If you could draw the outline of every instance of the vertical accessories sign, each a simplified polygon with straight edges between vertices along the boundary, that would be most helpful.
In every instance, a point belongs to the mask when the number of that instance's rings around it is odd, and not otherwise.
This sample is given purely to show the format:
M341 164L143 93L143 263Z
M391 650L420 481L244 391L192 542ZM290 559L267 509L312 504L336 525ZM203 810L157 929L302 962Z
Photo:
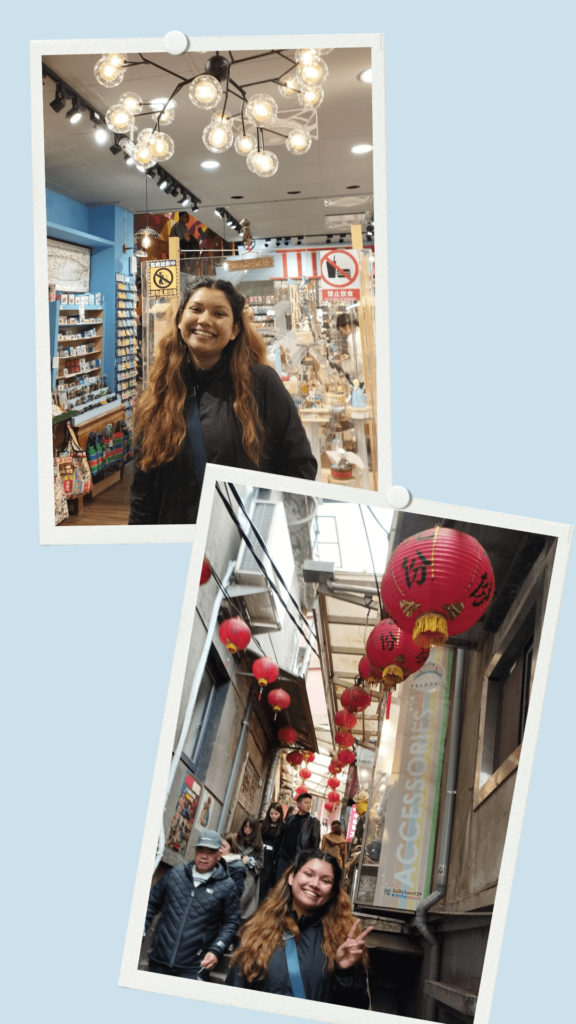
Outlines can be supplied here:
M427 663L406 681L401 698L398 726L374 903L379 906L412 911L430 891L448 710L453 652L449 647L432 648Z

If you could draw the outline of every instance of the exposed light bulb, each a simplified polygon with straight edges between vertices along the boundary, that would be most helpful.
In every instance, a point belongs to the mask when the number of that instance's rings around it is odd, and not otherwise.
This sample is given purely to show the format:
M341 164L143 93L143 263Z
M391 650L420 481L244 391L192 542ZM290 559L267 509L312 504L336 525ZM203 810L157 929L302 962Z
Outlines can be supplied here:
M245 115L251 123L258 126L268 124L275 118L278 108L276 101L270 96L265 94L256 94L249 99L245 109Z
M299 91L299 83L296 74L293 74L283 81L278 87L282 96L289 98L295 96Z
M108 54L100 59L96 64L94 68L95 77L100 84L106 87L114 87L121 83L124 77L125 69L125 62L126 58L124 54Z
M110 130L114 132L131 130L134 126L134 116L128 109L121 104L115 104L109 108L106 114L106 123Z
M217 79L210 75L201 75L193 80L189 88L189 96L192 103L196 106L202 109L212 109L217 106L222 96L222 88L220 83Z
M278 170L278 158L273 152L264 150L256 151L251 152L247 159L248 168L259 176L264 177L272 176Z
M206 148L213 152L223 152L230 148L233 142L233 134L231 129L227 124L211 123L204 129L202 138Z
M174 152L174 143L171 137L164 133L155 132L150 136L149 143L153 154L156 161L161 162L165 162L173 156Z
M151 244L151 239L149 235L147 234L143 234L141 238L141 243L142 247L146 249L150 248Z
M254 137L245 135L243 135L236 138L234 145L237 153L243 156L249 155L255 147L256 141Z
M312 137L310 133L303 129L294 129L288 136L286 142L286 146L289 151L294 154L299 155L306 153L310 148L312 144Z
M324 98L324 92L321 86L313 86L307 86L299 93L298 98L299 105L306 109L313 109L319 106L322 102Z
M308 63L300 64L297 69L297 77L300 84L305 87L310 86L317 86L322 84L328 76L328 67L322 58L318 57Z
M133 92L125 92L120 98L118 102L134 115L141 113L143 103L141 97L137 94Z
M311 48L300 49L295 51L295 58L298 63L303 65L311 63L316 58L319 51L315 49Z

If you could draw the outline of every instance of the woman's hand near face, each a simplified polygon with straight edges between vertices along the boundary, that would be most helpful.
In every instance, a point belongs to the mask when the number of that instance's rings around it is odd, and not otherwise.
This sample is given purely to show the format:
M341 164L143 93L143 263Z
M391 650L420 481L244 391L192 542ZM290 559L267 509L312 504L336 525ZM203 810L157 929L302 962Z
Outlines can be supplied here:
M245 854L242 858L242 863L246 865L249 863L249 857L246 855Z
M339 968L346 969L354 966L360 958L364 950L364 939L373 928L371 926L359 934L356 934L360 921L356 919L346 939L337 950L335 957L336 962Z

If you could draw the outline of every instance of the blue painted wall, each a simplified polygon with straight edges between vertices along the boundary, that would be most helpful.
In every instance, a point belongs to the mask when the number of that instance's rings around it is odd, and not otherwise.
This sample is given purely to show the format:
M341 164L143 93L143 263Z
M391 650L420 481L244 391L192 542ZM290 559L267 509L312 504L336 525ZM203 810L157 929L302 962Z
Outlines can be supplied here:
M100 292L103 298L104 318L103 370L108 376L108 385L114 386L115 326L115 273L129 273L129 254L124 254L122 250L125 238L127 243L131 245L133 233L133 214L116 205L88 206L46 189L46 207L49 236L86 245L92 249L90 285L90 292Z

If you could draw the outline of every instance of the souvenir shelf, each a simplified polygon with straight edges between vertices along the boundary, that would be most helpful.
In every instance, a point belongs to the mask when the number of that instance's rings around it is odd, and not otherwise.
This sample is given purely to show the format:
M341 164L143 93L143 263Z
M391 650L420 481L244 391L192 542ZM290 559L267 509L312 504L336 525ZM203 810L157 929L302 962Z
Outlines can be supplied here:
M127 424L131 427L131 420L137 393L138 358L137 321L136 313L137 299L134 276L117 273L116 278L116 337L115 360L115 388L125 407Z
M65 304L57 300L50 303L49 311L52 360L52 387L54 404L58 406L65 412L72 412L71 425L78 426L93 419L101 407L106 406L107 414L121 408L121 402L106 383L106 377L102 374L104 306L100 304Z

